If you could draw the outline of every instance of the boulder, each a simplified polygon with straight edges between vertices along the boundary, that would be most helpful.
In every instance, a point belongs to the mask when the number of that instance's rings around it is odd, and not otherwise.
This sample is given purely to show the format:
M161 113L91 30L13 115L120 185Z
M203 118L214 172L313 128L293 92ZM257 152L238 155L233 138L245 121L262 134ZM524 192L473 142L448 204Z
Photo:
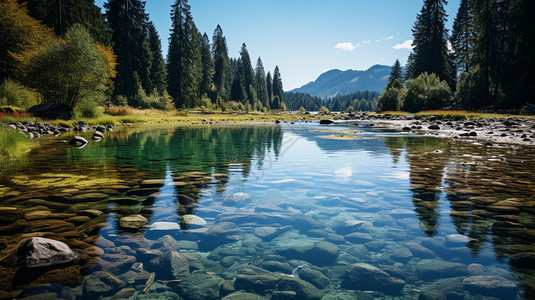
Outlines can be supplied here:
M333 120L327 119L322 119L324 120L320 120L320 124L323 125L327 125L335 123Z
M67 106L63 104L57 103L50 103L48 104L43 104L34 106L29 109L28 108L28 112L33 114L34 116L46 119L59 119L68 120L72 119L72 114L71 109Z
M188 300L201 300L220 299L219 291L225 280L218 276L201 273L195 273L190 276L182 280L183 281L179 284L180 294L181 298Z
M294 292L296 296L291 299L310 300L318 300L323 297L323 293L318 289L311 284L303 280L297 278L286 276L282 276L279 280L277 286L277 291L285 291Z
M30 268L47 267L59 265L71 262L76 256L76 254L65 243L50 239L39 237L33 237L24 242L18 249L17 254L18 261L24 266Z
M309 247L292 247L277 249L276 252L281 255L289 259L293 259L304 260L318 266L324 266L331 265L335 262L338 257L340 253L339 247L332 243L324 241L320 241Z
M205 227L207 223L207 221L202 218L195 215L190 214L188 215L183 215L181 218L181 224L183 224L184 229L193 229Z
M330 281L324 274L319 271L308 268L304 268L299 271L299 278L308 282L320 289L323 289L330 285Z
M81 147L85 146L88 142L84 137L78 136L73 136L73 137L68 144L73 145L77 147Z
M495 297L502 299L514 299L519 290L517 284L512 281L497 275L491 276L490 274L485 276L473 276L465 278L462 283L465 288L472 293Z
M377 267L364 263L357 263L349 266L344 275L341 286L347 289L358 290L370 290L382 292L388 294L396 295L399 294L405 285L405 281L398 278L392 277Z
M468 270L466 265L460 263L456 263L443 261L434 261L432 262L424 263L416 266L416 274L421 278L427 280L431 280L441 278L449 278L453 277L464 276L468 274Z
M133 215L121 218L119 221L119 224L121 228L129 230L138 230L142 228L144 226L148 224L148 220L144 217L143 216L138 214L139 215Z
M172 279L183 279L189 276L189 264L186 258L182 256L179 252L175 251L171 251L163 254L160 258L160 268L162 271L161 275L165 278Z
M199 248L203 250L212 250L219 246L230 243L240 240L243 235L243 230L238 227L235 223L229 222L220 222L207 230L204 234L199 244Z
M89 297L97 297L111 295L118 291L125 286L124 282L115 276L107 272L101 271L97 271L85 279L82 286L84 292L84 296Z

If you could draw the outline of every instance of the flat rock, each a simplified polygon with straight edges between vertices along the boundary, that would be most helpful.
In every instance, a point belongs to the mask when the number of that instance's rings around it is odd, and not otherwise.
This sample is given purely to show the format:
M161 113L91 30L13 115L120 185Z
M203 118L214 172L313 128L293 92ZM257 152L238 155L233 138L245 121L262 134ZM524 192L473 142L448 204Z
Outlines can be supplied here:
M217 247L225 244L234 242L240 240L243 235L243 230L239 228L239 226L234 223L230 222L221 222L216 224L207 230L204 234L199 244L199 248L205 250L211 250Z
M489 275L485 276L473 276L465 278L462 282L463 286L472 293L495 297L503 299L514 299L519 290L517 284L512 281L496 275L492 276Z
M427 262L429 263L420 264L416 266L416 274L421 278L427 280L442 278L449 278L453 277L464 276L468 274L468 270L466 265L459 263L457 263L442 261Z
M139 215L133 215L121 218L119 221L119 224L121 228L131 230L138 230L144 226L148 224L148 220L143 216L138 214Z
M207 221L202 218L195 215L189 214L190 215L185 215L181 216L181 223L184 224L184 229L188 229L201 228L206 226L207 225Z
M179 284L180 294L182 298L190 300L201 300L220 299L219 291L224 281L221 277L216 276L202 273L195 273L186 278Z
M364 263L357 263L349 266L344 275L341 286L348 289L359 290L370 290L382 292L388 294L396 295L399 294L405 285L405 281L398 278L392 277L387 273L377 267Z
M18 249L17 253L18 261L28 268L47 267L64 264L72 261L76 256L74 252L69 247L69 246L62 242L50 239L39 237L33 237L24 242Z

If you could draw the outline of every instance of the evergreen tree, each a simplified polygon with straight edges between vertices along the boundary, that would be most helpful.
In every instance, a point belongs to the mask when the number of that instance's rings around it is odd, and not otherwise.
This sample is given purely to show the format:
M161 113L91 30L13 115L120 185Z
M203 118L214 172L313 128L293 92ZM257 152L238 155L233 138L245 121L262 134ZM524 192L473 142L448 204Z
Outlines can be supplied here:
M414 52L411 52L408 57L406 65L406 72L404 77L404 81L408 81L412 78L418 77L416 75L415 77L414 62Z
M476 34L473 37L474 46L471 51L473 64L478 67L478 81L476 86L480 95L477 103L473 103L473 108L479 108L488 106L493 104L493 98L490 91L491 89L493 68L496 66L498 54L497 51L498 47L497 14L496 0L486 0L478 1L472 0L472 6L473 18L472 23L473 29Z
M190 7L187 0L177 0L172 6L171 19L173 20L167 61L168 65L168 93L174 98L176 107L179 108L194 107L200 102L199 95L199 83L202 73L200 59L200 36L191 16Z
M273 103L271 107L275 109L281 109L282 105L284 101L284 94L281 75L278 66L275 67L273 78Z
M266 83L266 76L264 67L261 58L259 57L257 61L256 69L255 72L255 76L256 92L258 99L263 106L269 110L270 108L270 104L267 86Z
M19 0L19 2L27 2L30 16L42 21L46 25L52 28L57 36L62 36L75 24L82 24L94 39L100 43L109 44L110 40L110 35L100 8L94 4L94 0Z
M232 83L232 75L228 53L228 49L226 39L223 34L222 28L218 24L214 32L212 42L212 56L214 60L214 74L213 79L216 91L216 95L221 99L228 99L230 95L230 90Z
M201 49L202 71L202 77L200 85L200 91L201 97L205 95L212 97L212 90L214 70L214 66L211 54L210 41L208 36L205 32L202 37L201 44Z
M150 92L156 92L161 95L167 90L166 77L166 68L162 53L161 46L161 42L157 31L153 23L149 21L148 28L148 37L149 47L151 54L151 58L150 81L151 83Z
M241 72L236 72L234 76L231 88L230 99L230 100L235 101L241 102L243 104L247 104L246 101L247 96L243 85L244 79L243 81L243 76ZM237 60L238 69L241 69L241 60Z
M151 54L147 37L147 25L148 17L145 11L145 2L138 0L109 0L104 6L106 10L106 18L112 31L112 39L113 48L117 57L117 75L115 81L115 85L114 96L125 95L133 105L133 99L138 93L140 89L140 85L145 91L149 91L151 86L150 80L151 58ZM133 75L137 74L139 80Z
M418 16L412 31L414 36L413 47L414 45L414 61L411 65L414 69L414 74L410 74L412 79L425 72L437 74L442 79L447 81L450 86L454 86L456 74L452 68L452 63L448 54L447 46L448 32L444 25L447 20L447 15L444 8L447 3L447 0L424 0L423 8Z
M268 99L270 106L271 109L274 109L273 105L272 107L273 101L273 82L272 77L270 72L268 70L268 74L266 76L266 85L268 97Z
M403 71L401 66L399 60L396 60L392 68L388 82L392 82L395 80L397 80L402 81L403 77Z
M240 53L240 63L238 71L241 75L242 85L243 86L247 102L253 107L257 104L258 100L256 96L255 83L255 77L254 70L252 66L249 54L245 43L243 43Z
M471 58L470 55L470 51L472 47L472 30L470 26L472 21L470 0L462 0L456 17L454 21L451 39L451 44L453 49L454 61L457 69L463 72L467 72L471 70L470 63Z

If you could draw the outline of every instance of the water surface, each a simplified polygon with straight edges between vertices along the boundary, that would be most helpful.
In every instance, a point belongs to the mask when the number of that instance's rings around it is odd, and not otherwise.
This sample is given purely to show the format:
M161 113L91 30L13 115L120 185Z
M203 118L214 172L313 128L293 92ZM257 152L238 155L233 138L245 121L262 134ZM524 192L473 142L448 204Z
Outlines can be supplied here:
M183 299L326 299L418 299L476 299L486 296L508 299L533 297L535 260L534 161L533 148L509 145L490 147L471 142L385 131L352 125L322 126L315 124L288 124L281 126L241 126L124 128L108 133L101 143L92 143L81 149L66 146L64 137L47 140L16 168L5 170L0 178L0 290L9 295L50 295L67 299L88 299L97 297ZM16 263L16 249L25 239L37 236L63 241L80 256L68 265L28 270ZM133 214L147 219L147 225L137 229L122 227L120 220Z

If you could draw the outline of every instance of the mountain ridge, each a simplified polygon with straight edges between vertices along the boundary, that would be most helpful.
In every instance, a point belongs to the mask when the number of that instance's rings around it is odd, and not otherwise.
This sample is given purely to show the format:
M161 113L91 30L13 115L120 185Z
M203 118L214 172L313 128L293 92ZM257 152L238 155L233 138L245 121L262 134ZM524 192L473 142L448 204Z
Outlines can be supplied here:
M313 96L324 98L331 98L338 95L343 95L356 92L368 90L371 91L382 92L387 84L391 69L391 66L381 65L377 64L363 71L349 69L349 70L344 71L337 69L333 69L320 74L316 80L310 82L299 88L294 89L288 92L296 92L307 93Z

